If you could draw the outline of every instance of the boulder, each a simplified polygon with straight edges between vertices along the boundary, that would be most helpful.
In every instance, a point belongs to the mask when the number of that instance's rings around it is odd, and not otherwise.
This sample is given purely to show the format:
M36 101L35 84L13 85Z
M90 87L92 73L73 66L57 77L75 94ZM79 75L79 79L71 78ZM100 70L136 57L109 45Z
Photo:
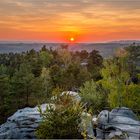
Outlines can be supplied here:
M42 117L40 115L39 109L37 105L36 107L33 108L27 107L26 108L17 110L12 116L7 119L7 120L4 124L0 125L0 139L32 139L36 138L35 133L35 131L39 125L40 121L41 123ZM65 93L68 95L71 95L76 101L80 101L80 95L79 97L78 93L70 91L65 91L67 92L62 92L61 96L62 95ZM55 108L55 105L53 104L42 104L40 107L43 113L46 109L46 107L49 108L50 106Z
M10 117L9 117L5 123L0 126L0 139L31 139L37 138L35 136L35 131L39 124L42 119L38 110L38 108L37 106L33 108L27 107L23 109L20 109L16 112ZM41 107L42 111L44 111L46 110L46 106L48 106L48 104L43 104L39 107Z
M121 108L116 108L114 109L110 112L106 110L101 111L99 115L98 116L99 129L105 129L110 131L109 138L125 137L126 138L124 134L127 134L127 137L135 139L139 139L140 126L140 122L137 117L131 109L124 107L119 107Z

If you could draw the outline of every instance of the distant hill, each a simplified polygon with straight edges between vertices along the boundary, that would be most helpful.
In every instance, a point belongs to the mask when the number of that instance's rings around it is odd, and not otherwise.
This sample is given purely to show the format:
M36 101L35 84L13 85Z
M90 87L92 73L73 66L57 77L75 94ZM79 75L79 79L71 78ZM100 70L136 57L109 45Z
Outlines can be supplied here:
M132 41L112 41L114 42L102 43L81 43L69 44L69 50L72 51L76 51L87 50L89 52L95 49L96 50L98 50L103 57L108 57L114 55L117 49L124 47L126 47L132 44L134 42ZM41 43L25 42L19 43L21 42L0 42L0 53L8 53L10 52L19 53L33 49L37 50L37 51L41 49L43 45L46 45L46 48L50 49L48 48L56 49L62 45L62 43ZM136 41L136 44L140 44L140 41Z
M118 41L112 41L109 43L115 43L128 44L129 43L130 44L137 43L135 44L140 44L140 40L120 40Z

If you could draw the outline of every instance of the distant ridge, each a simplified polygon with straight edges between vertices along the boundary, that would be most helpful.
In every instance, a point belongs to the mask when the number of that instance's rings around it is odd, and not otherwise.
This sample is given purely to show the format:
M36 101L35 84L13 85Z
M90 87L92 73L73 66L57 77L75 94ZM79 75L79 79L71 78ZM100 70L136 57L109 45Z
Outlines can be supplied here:
M107 43L115 43L128 44L138 43L139 45L140 41L140 40L119 40L115 41L111 41Z
M1 44L44 44L42 43L47 44L64 44L62 43L68 44L65 42L55 42L41 41L18 41L14 40L16 41L11 41L7 40L5 41L1 40L0 43ZM75 44L100 44L115 43L127 44L138 43L139 45L140 41L140 40L115 40L113 41L105 41L101 42L103 41L99 42L80 42Z

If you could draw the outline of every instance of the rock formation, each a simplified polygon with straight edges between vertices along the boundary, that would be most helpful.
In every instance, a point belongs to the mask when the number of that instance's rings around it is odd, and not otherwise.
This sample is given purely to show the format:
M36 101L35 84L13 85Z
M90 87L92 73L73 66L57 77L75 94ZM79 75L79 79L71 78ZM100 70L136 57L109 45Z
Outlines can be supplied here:
M21 109L16 112L10 117L6 120L8 121L6 122L0 126L0 139L24 139L35 138L35 131L39 124L41 120L42 119L38 110L38 107L33 108L27 107L23 109ZM47 104L42 104L41 107L42 111L45 111Z

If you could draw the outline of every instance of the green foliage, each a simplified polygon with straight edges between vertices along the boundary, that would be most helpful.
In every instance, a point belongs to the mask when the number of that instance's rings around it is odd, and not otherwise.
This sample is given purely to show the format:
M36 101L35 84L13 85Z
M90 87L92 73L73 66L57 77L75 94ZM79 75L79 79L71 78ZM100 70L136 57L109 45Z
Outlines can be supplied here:
M25 106L26 104L28 107L29 103L29 98L32 92L33 92L33 88L32 88L34 76L31 72L31 68L30 65L26 64L21 64L19 70L17 70L12 78L11 82L12 86L11 84L12 88L11 86L12 90L12 94L16 95L18 98L18 100L16 100L18 106L20 106L21 103L19 102L25 102ZM24 96L25 98L22 97Z
M123 93L122 97L123 95L122 100L123 98L123 106L126 106L133 109L139 109L140 107L140 84L136 85L137 84L131 84L125 87L127 88L124 90L127 90Z
M94 50L93 51L89 53L88 62L88 69L92 76L92 80L93 79L96 81L102 78L101 77L100 71L102 67L103 59L101 55L100 55L98 51Z
M108 101L110 105L110 107L122 106L122 94L125 90L125 83L129 78L129 74L126 72L122 62L118 59L119 60L113 60L109 59L111 60L106 60L104 63L104 67L101 72L102 74L103 79L101 81L103 87L107 90L108 90Z
M102 74L103 79L101 81L100 79L100 84L102 84L102 85L106 90L108 94L108 102L111 108L117 107L120 106L125 106L131 108L139 108L139 94L140 90L139 85L137 85L130 83L126 82L130 79L130 76L128 72L125 70L127 70L126 59L121 57L122 58L114 59L110 59L105 61L104 63L104 67L101 72Z
M51 62L53 58L53 55L46 51L41 51L39 54L39 59L41 60L42 64L42 66L47 67Z
M80 53L80 57L82 61L83 60L87 59L89 54L88 53L86 50L82 50Z
M34 106L39 103L43 103L50 100L51 96L55 95L59 95L62 91L75 90L80 90L82 98L82 100L92 106L92 110L95 112L102 109L104 107L109 105L111 108L118 106L124 106L132 108L139 108L139 92L140 70L139 66L140 58L140 47L134 44L124 49L119 49L117 52L117 56L112 59L105 59L104 62L101 56L98 51L94 50L90 53L84 50L75 52L70 52L67 45L62 46L61 48L56 50L48 49L44 46L40 51L36 51L33 49L29 51L20 53L16 53L0 54L0 117L0 121L5 119L12 113L18 109L27 106ZM134 78L136 79L136 84L131 84ZM86 65L81 65L84 63Z
M52 95L50 95L52 91L51 79L50 74L50 70L44 67L43 66L42 71L40 77L41 81L40 82L44 91L45 95L45 96L49 97Z
M50 105L46 110L46 112L40 114L44 115L43 116L43 120L36 132L37 137L41 139L71 139L82 138L81 134L79 131L79 124L81 121L81 116L83 109L82 110L82 105L78 102L73 101L72 97L71 97L68 95L60 95L62 96L57 96L56 100L53 102L55 103L55 107L53 107Z
M60 86L62 81L62 70L59 66L59 65L56 64L50 67L50 72L51 82L54 87Z
M97 84L92 80L90 81L88 81L84 83L84 84L80 89L80 96L82 97L82 101L86 103L88 103L88 106L89 104L93 112L97 112L97 110L100 110L102 102L103 94L102 94L99 92Z
M60 61L64 66L65 67L66 67L71 63L72 59L71 53L66 49L58 49L57 54L58 52L58 57Z
M0 76L6 76L8 72L8 68L2 64L0 66Z
M77 81L76 81L78 85L78 87L81 87L83 84L84 83L87 81L89 81L91 78L91 74L86 67L81 67L78 73L77 77Z
M63 84L65 88L65 89L69 90L73 88L77 88L80 81L77 80L80 70L80 64L78 63L74 63L74 62L70 64L69 65L66 69L67 70L63 71L64 76L63 79ZM67 78L68 77L70 78ZM66 83L68 84L65 84Z
M9 111L9 107L10 105L8 101L10 101L8 100L12 98L10 98L9 87L9 77L5 75L1 75L0 73L0 123L5 120L5 118L10 112Z
M76 90L86 81L91 79L91 77L96 77L96 71L92 70L87 66L82 66L81 63L90 61L92 66L93 59L95 64L97 56L99 61L101 57L98 53L94 53L95 55L90 54L86 51L76 52L70 52L67 45L63 45L59 50L46 49L44 45L40 51L35 51L33 48L29 51L20 53L14 53L0 54L0 73L1 81L0 85L1 87L1 91L0 98L2 98L0 112L4 112L4 108L6 113L5 118L15 111L19 108L22 108L28 106L34 106L38 103L43 103L48 100L52 95L52 91L58 88L65 90ZM99 67L100 63L96 63L93 68ZM97 68L98 74L99 72L99 68ZM13 103L13 106L8 105Z
M127 50L128 55L127 56L128 62L127 62L129 65L129 71L131 75L137 75L135 74L140 73L140 46L138 45L133 44L131 45L130 46L125 48L126 52Z

